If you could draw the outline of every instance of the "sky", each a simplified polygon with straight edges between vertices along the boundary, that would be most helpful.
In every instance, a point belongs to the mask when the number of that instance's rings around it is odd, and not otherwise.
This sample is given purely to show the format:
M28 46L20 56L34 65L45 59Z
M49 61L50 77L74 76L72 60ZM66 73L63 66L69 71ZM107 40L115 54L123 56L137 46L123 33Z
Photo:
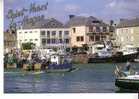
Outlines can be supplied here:
M5 17L8 11L8 9L14 9L12 10L20 9L24 7L26 7L28 8L30 4L35 2L37 4L43 4L47 2L48 2L48 10L44 11L43 13L47 19L51 17L55 18L64 23L67 21L68 21L69 15L72 14L79 16L93 16L98 18L106 22L110 22L108 21L113 20L117 21L121 18L132 18L139 17L139 0L4 0L4 29L8 27L9 21L6 17Z

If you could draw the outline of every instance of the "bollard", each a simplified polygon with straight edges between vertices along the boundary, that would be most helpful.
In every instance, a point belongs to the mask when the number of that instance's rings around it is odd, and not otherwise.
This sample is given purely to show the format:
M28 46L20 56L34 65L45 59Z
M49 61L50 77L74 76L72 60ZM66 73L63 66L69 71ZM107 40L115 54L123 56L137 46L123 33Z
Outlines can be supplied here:
M41 70L41 64L40 63L36 63L35 65L34 63L34 70Z

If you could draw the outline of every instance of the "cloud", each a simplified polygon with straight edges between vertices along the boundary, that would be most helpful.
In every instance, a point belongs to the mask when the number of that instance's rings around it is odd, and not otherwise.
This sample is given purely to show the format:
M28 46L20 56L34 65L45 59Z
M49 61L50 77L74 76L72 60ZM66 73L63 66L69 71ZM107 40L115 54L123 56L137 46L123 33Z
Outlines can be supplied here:
M110 2L107 6L106 4L106 7L115 7L116 5L116 1L112 1L114 2Z
M16 2L18 0L7 0L5 1L9 4L12 4Z
M80 8L78 5L72 4L68 4L66 5L65 6L65 11L68 12L77 12L81 9Z
M54 1L59 3L61 2L64 2L66 0L56 0Z
M139 0L110 0L110 2L109 3L105 5L105 7L103 11L103 15L104 14L108 16L112 16L127 17L133 17L138 16L139 18Z
M87 17L91 15L88 13L80 13L79 16L83 16Z

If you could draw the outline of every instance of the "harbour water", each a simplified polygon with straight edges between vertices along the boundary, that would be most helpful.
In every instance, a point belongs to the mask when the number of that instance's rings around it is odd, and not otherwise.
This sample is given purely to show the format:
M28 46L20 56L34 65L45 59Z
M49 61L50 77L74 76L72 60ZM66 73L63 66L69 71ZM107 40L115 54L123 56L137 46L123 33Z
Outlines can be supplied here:
M7 93L113 93L117 92L117 88L115 86L115 81L114 70L116 65L126 65L124 64L108 64L110 63L104 64L99 64L77 64L73 66L77 69L71 72L61 73L50 73L32 74L34 73L28 74L24 74L21 70L9 71L5 71L4 76L4 92ZM139 69L139 63L132 63L136 68L137 72Z

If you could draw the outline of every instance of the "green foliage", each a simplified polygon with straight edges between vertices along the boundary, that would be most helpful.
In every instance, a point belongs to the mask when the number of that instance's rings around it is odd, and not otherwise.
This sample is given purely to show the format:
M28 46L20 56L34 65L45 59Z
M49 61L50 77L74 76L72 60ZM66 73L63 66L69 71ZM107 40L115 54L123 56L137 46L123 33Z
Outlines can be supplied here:
M22 49L25 50L29 50L34 49L32 48L36 45L34 43L28 42L26 43L22 43Z

